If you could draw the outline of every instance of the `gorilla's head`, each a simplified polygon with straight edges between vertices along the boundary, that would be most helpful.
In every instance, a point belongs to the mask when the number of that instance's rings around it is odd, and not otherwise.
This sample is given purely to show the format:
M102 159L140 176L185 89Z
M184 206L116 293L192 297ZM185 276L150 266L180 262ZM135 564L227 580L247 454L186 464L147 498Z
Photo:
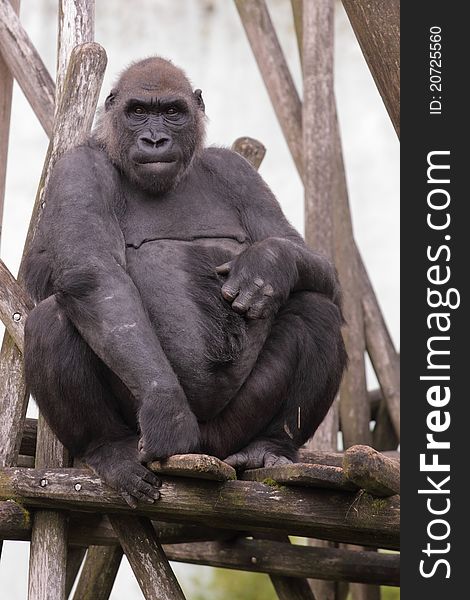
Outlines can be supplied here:
M204 137L204 105L200 90L193 91L190 83L183 71L168 61L158 57L152 57L133 64L125 70L107 98L96 128L96 138L107 152L110 158L126 176L138 186L152 193L160 194L168 191L180 181L194 157L202 148Z

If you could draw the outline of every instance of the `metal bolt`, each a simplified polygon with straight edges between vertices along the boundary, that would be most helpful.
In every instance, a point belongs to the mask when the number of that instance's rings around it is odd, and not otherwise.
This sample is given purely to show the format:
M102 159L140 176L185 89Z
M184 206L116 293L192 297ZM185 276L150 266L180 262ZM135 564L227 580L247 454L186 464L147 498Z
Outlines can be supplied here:
M46 202L42 202L41 204L41 208L44 209L46 205Z
M40 486L42 487L46 487L48 484L48 480L44 478L40 482Z
M252 558L251 556L251 562L252 564L256 564L257 562L257 558L253 556Z
M19 312L15 312L13 315L13 319L15 322L19 322L21 319L21 314Z
M76 491L80 491L82 487L80 483L76 483L74 487Z

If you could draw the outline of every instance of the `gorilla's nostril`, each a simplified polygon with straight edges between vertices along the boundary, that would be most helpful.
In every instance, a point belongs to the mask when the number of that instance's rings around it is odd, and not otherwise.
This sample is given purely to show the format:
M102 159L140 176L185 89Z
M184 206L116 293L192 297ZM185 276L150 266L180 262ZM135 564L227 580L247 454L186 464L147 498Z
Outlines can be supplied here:
M161 148L165 146L170 142L170 138L163 136L159 137L147 136L142 136L138 139L144 146L154 148Z
M155 143L156 148L161 147L167 145L170 141L171 140L167 137L162 137L158 139L157 139Z

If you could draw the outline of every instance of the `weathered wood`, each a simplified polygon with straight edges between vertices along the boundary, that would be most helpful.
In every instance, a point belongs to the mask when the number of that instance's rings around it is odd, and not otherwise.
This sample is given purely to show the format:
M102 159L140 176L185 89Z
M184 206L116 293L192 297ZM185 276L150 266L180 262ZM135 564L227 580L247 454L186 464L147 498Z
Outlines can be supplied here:
M153 504L139 504L136 513L156 520L177 521L238 530L262 532L275 530L308 537L317 537L341 542L394 549L399 549L399 497L375 499L367 494L309 488L303 489L292 487L272 487L261 483L241 481L217 482L202 480L194 481L182 478L175 479L162 477L163 483L160 500ZM101 479L88 470L32 469L11 467L0 469L0 499L18 499L27 506L86 511L124 512L128 510L128 506L119 494L102 483Z
M184 595L173 572L152 526L148 519L122 515L110 515L111 522L119 538L124 551L146 600L184 600Z
M321 465L328 465L342 467L343 464L344 452L335 452L335 453L319 451L319 450L301 448L299 452L300 462L307 463L311 463ZM383 454L389 458L396 461L399 466L400 454L397 450L393 451L384 451Z
M47 135L50 136L53 128L54 100L54 83L39 55L22 25L9 0L0 0L0 51L6 64L20 86L39 120Z
M78 573L80 569L87 550L85 547L69 546L67 551L66 566L65 593L65 598L69 598L71 592L76 580Z
M303 50L302 55L303 89L302 119L305 202L305 229L307 244L333 259L333 215L332 200L333 162L333 135L334 104L333 81L334 9L333 0L318 0L314 2L305 2L303 9Z
M0 357L0 413L2 417L0 421L0 465L3 466L15 464L17 459L20 447L24 422L27 408L28 394L24 380L24 371L23 358L12 337L7 333L3 340Z
M372 447L380 451L387 451L396 449L399 444L399 440L390 417L386 401L383 397L381 397L379 406L375 415L375 425L372 434Z
M64 83L67 66L70 55L74 47L80 44L94 41L94 26L95 0L59 0L59 28L57 56L56 98L60 98L63 92Z
M307 580L303 579L296 579L282 576L282 577L273 575L271 578L271 582L275 590L279 600L317 600Z
M163 461L155 461L147 465L149 469L157 473L164 475L187 477L199 479L205 479L217 481L224 481L236 479L236 473L235 469L226 463L215 457L202 454L186 454L184 455L175 455Z
M364 263L360 260L362 295L367 349L385 399L387 403L388 411L396 433L399 439L400 433L400 361L378 303L374 290L368 277Z
M9 333L13 338L20 351L23 352L24 324L27 316L33 305L33 303L21 286L19 286L15 279L1 259L0 260L0 317Z
M358 445L352 447L345 452L343 463L344 473L347 478L369 493L379 496L386 496L400 493L400 468L396 461L390 459L373 449L367 446Z
M370 408L367 395L367 387L365 367L365 347L364 317L361 302L360 270L354 238L342 149L337 115L335 110L333 127L334 175L333 195L334 215L334 232L336 265L343 291L343 312L346 324L343 330L343 336L349 359L349 363L340 388L340 416L344 448L358 443L371 444L370 425Z
M28 600L65 600L66 561L67 548L66 533L66 518L64 514L54 510L40 510L34 516L34 523L31 536L31 546L29 567Z
M245 31L264 81L274 109L276 113L287 143L297 165L302 169L302 141L301 118L301 103L292 78L284 57L264 0L254 0L250 2L243 0L234 0Z
M232 145L232 150L240 154L249 161L255 169L259 168L266 154L266 148L262 143L255 139L248 137L241 137L236 139Z
M366 1L350 0L343 0L343 4L375 82L378 88L398 136L400 133L400 0L370 0Z
M5 194L6 174L8 154L9 134L10 127L11 107L13 84L13 78L7 65L0 54L0 246L1 246L4 203ZM10 3L15 13L19 14L20 0L10 0Z
M31 519L30 512L20 504L12 500L0 501L0 539L15 540L25 540L30 539L31 527Z
M90 546L88 550L79 581L76 588L73 598L75 600L108 600L122 559L123 553L120 545L112 547L98 546Z
M351 600L381 600L381 590L379 586L375 586L366 584L362 584L352 583L350 587Z
M106 515L72 512L69 516L69 522L68 541L70 546L85 548L91 545L100 546L115 546L119 543L114 530ZM161 544L166 544L222 540L228 540L239 534L227 530L204 526L174 523L152 522ZM0 501L0 538L11 540L26 541L31 540L32 517L29 511L23 506L12 500Z
M357 491L359 487L346 479L342 467L336 466L300 463L281 466L248 470L241 475L241 479L248 481L256 481L271 484L277 483L278 484L341 490L350 491Z
M36 198L23 256L29 249L37 229L42 210L44 195L49 177L56 160L67 150L83 141L91 127L106 63L105 51L97 44L85 44L76 48L72 54L67 77L67 93L63 95L56 118L54 135L48 151ZM22 356L11 337L6 332L0 356L0 413L3 417L0 423L0 463L5 464L14 464L20 447L22 426L26 412L28 396L24 382L23 363ZM22 286L24 274L24 260L22 260L17 281Z

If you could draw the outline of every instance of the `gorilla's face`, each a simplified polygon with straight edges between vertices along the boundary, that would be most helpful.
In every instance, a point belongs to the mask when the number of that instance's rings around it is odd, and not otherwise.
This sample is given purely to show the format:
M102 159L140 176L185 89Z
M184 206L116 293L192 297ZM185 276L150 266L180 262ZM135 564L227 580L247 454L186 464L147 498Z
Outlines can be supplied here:
M98 138L104 145L110 157L130 180L139 187L154 194L160 194L169 191L181 180L193 157L202 147L204 132L203 122L204 108L200 90L193 91L184 74L170 63L161 59L147 59L127 70L106 100L104 114L98 127Z

